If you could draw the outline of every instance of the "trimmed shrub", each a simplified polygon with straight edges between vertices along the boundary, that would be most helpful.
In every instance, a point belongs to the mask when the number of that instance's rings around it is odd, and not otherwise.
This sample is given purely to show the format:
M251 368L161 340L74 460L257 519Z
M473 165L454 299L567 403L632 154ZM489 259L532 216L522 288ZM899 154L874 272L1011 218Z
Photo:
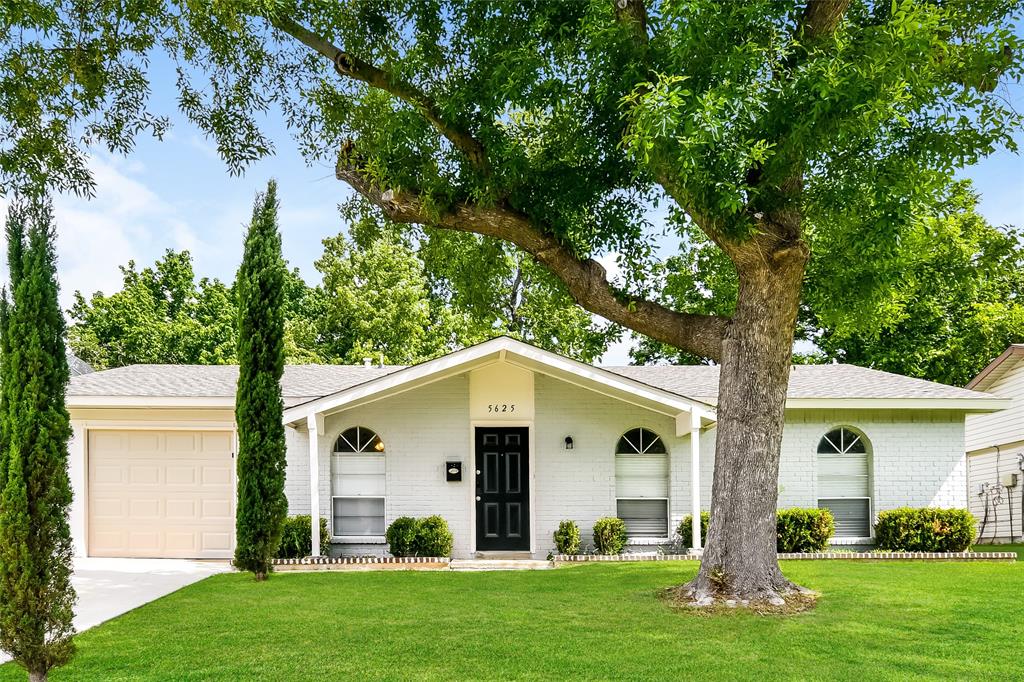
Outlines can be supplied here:
M965 551L975 538L975 519L966 509L916 508L903 507L879 513L875 531L879 549L895 551L948 552Z
M777 510L777 552L802 553L819 552L828 548L829 542L835 531L834 517L830 510L819 508L789 508Z
M625 523L622 519L615 517L604 517L596 521L593 528L593 538L596 553L608 555L619 554L627 542L627 535Z
M790 508L777 510L777 552L816 552L826 549L834 533L834 518L829 510L814 508ZM692 515L685 515L677 528L680 544L684 548L692 547ZM702 544L706 544L706 540L710 521L710 512L701 511L701 526Z
M573 555L579 553L581 541L581 534L579 528L575 522L570 520L562 520L554 534L554 542L557 549L560 554Z
M389 552L395 557L405 557L414 555L416 548L416 543L419 524L415 518L404 516L396 519L388 526L385 536L389 546Z
M302 558L310 555L312 549L311 544L311 515L298 515L285 518L282 525L282 537L275 556L283 559ZM330 535L325 518L320 517L320 534L321 552L325 552L330 546Z
M417 523L416 536L414 547L416 555L426 557L450 557L453 544L453 536L449 529L446 521L442 517L435 515L421 519Z
M679 539L679 545L684 548L690 548L693 546L692 529L692 514L688 514L682 518L676 532ZM710 513L707 511L701 511L701 522L700 520L702 545L706 539L710 520Z

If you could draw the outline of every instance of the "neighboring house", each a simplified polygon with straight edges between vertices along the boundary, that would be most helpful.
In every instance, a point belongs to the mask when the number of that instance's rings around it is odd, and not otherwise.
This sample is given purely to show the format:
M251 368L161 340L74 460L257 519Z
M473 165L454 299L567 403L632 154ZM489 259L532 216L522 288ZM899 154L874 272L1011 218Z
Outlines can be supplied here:
M966 440L969 474L968 495L970 508L977 518L979 525L979 539L983 542L1006 542L1024 537L1021 515L1024 511L1024 344L1013 344L986 367L967 385L968 389L983 391L1011 400L1008 409L997 413L971 416L967 419Z
M616 514L625 519L633 550L669 543L682 516L709 505L714 457L717 366L594 367L503 337L411 367L288 366L282 382L288 450L286 490L291 514L319 513L328 519L334 543L322 553L375 554L385 553L384 530L395 517L440 514L454 531L454 556L465 557L479 551L522 552L544 557L553 547L552 535L561 519L576 520L588 540L595 519ZM71 521L77 552L97 556L230 557L234 533L235 443L233 412L237 367L139 365L74 377L68 395L74 430L70 461L75 503ZM1002 409L1006 401L981 393L848 365L794 366L789 389L780 474L779 506L827 506L837 514L839 543L870 543L876 512L903 505L966 507L965 416Z

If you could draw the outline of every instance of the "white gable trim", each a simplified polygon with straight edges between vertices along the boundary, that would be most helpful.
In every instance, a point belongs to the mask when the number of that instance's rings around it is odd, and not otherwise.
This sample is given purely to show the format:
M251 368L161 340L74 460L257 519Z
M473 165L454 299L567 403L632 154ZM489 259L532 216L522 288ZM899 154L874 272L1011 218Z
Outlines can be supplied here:
M502 360L589 388L613 395L620 393L661 407L669 414L688 413L693 412L709 423L715 420L714 408L710 405L665 391L587 364L566 358L507 337L499 337L436 359L419 364L344 390L284 410L284 422L289 423L303 420L310 415L335 411L353 403L382 393L399 392L461 373L479 366Z

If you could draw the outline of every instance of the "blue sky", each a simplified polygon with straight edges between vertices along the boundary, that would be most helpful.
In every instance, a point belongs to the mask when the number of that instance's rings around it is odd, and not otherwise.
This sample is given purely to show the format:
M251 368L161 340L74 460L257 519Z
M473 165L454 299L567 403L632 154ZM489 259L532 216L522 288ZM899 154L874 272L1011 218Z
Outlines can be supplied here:
M63 303L69 304L74 290L110 292L120 287L119 266L133 259L141 266L149 265L167 249L187 249L193 253L197 274L231 281L240 258L243 232L250 213L254 193L272 177L278 179L285 256L311 283L318 277L312 263L321 254L321 240L344 229L336 206L350 194L346 186L336 180L329 166L308 167L290 142L289 134L278 120L270 119L265 129L275 141L276 153L251 166L242 177L230 177L213 144L175 110L173 83L169 72L155 83L154 108L172 118L172 129L162 142L143 137L132 154L124 158L98 152L91 161L98 188L92 200L60 196L55 203L59 229L58 250ZM973 181L982 198L981 211L992 223L1024 225L1024 157L1001 151L961 173ZM1004 88L1004 95L1019 109L1024 108L1024 86L1016 84ZM611 350L604 361L615 364L626 363L627 346L620 344ZM1017 142L1024 148L1024 133L1020 133Z

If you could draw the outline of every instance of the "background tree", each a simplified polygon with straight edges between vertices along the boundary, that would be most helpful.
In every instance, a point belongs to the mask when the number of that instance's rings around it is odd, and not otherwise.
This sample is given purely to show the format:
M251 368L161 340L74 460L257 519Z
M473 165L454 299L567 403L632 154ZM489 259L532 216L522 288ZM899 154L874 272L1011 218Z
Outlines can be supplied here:
M72 496L67 466L70 419L63 400L69 376L64 345L65 322L59 306L51 208L47 200L15 198L9 209L6 226L13 302L9 305L4 294L2 325L4 355L0 372L3 395L0 405L0 456L5 464L0 473L0 647L28 671L30 681L46 680L51 669L68 662L74 653L73 608L77 597L71 584L72 546L68 517Z
M366 357L394 364L410 364L426 360L499 334L507 334L588 362L602 355L615 334L578 307L539 265L519 255L473 241L468 245L441 240L420 243L391 231L354 229L355 241L341 234L324 240L324 253L315 263L323 283L309 286L294 268L285 274L285 353L288 364L360 363ZM70 312L69 344L77 355L98 369L141 363L192 364L236 364L236 288L205 277L196 280L190 253L169 250L153 266L138 270L134 261L121 268L124 288L111 294L96 292L88 300L78 291Z
M107 295L97 291L87 301L81 292L76 292L70 315L69 343L77 356L99 369L142 363L197 364L223 364L235 361L236 318L233 292L218 280L203 278L196 282L190 252L169 250L151 266L138 271L134 260L122 268L123 290Z
M257 581L265 580L280 542L287 509L285 490L286 447L283 419L283 403L280 382L284 367L284 291L287 271L281 252L281 239L277 219L276 182L269 181L266 192L257 196L246 238L242 262L237 276L239 373L235 414L239 445L237 459L237 494L235 566L253 573Z
M146 109L146 57L158 43L179 61L180 106L216 143L232 173L271 150L258 122L270 106L279 106L311 161L336 160L336 175L391 222L478 234L513 244L550 270L583 308L612 322L721 365L711 526L701 569L688 591L701 604L725 596L774 601L795 587L779 571L774 548L774 511L786 388L804 272L811 253L856 255L828 281L833 290L866 295L901 272L895 248L918 214L948 186L954 170L1012 142L1021 119L994 90L1001 79L1020 78L1024 40L1013 30L1023 8L1018 0L751 0L747 2L608 0L562 3L509 0L410 0L333 5L297 0L269 3L164 3L153 0L130 11L23 11L3 41L6 145L0 149L0 164L10 185L37 176L54 185L89 187L73 122L89 125L86 141L128 147L136 130L156 127ZM731 316L675 310L658 302L649 207L666 200L721 248L737 270L738 296ZM622 282L609 283L597 255L620 253Z
M812 345L796 359L807 362L840 361L962 386L1011 343L1024 338L1024 243L1017 229L989 225L976 211L978 199L967 182L954 185L946 199L915 219L896 248L895 258L901 265L901 274L876 287L874 296L864 297L855 290L842 294L833 290L829 282L835 269L845 267L830 253L809 263L798 336ZM720 248L694 231L687 231L687 250L665 262L663 301L674 308L703 309L707 313L728 314L736 300L737 284L735 269ZM689 363L700 360L671 346L640 338L631 355L639 363L663 361Z

